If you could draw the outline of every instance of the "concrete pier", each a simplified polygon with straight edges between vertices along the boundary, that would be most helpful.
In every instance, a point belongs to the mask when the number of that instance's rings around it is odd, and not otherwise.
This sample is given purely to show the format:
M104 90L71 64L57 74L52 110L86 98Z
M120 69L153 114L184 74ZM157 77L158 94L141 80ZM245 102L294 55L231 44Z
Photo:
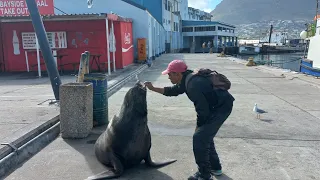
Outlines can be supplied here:
M191 69L202 67L212 68L226 75L232 82L231 92L236 99L232 114L222 127L215 139L216 147L222 162L224 175L215 179L236 180L275 180L298 179L309 180L320 179L320 155L319 151L320 143L320 101L319 97L320 89L319 80L303 75L264 66L247 67L243 61L232 58L218 58L216 54L166 54L157 59L152 66L138 77L143 81L151 81L156 86L167 86L171 85L168 77L160 74L172 59L184 59ZM149 125L152 136L152 142L151 155L154 160L162 160L166 158L177 158L177 162L168 166L157 169L147 168L143 165L126 171L120 179L184 180L196 171L192 148L192 137L196 122L196 115L193 105L185 94L177 97L166 97L148 90L148 111ZM89 176L104 171L106 168L98 162L94 154L93 142L106 127L101 127L98 129L94 129L89 137L81 140L65 140L59 137L5 179L7 180L22 179L26 180L55 179L75 180L80 179L85 179ZM109 117L113 117L119 110L125 94L135 81L132 81L109 98ZM268 112L257 119L252 111L255 102L260 108Z

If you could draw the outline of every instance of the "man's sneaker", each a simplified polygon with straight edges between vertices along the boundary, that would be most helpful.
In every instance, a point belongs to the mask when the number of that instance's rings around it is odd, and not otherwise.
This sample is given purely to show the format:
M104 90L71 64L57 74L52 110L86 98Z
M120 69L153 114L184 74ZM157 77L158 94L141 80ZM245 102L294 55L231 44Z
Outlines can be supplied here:
M211 170L211 174L215 176L219 176L222 175L222 170Z
M212 180L211 176L210 176L206 178L201 176L202 175L198 172L197 171L194 175L189 177L188 180Z

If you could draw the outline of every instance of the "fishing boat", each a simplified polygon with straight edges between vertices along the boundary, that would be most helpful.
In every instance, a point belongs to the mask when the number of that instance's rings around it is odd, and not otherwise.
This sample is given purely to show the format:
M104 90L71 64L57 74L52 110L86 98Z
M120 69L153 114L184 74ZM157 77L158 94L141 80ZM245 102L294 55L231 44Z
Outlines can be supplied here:
M315 21L316 22L308 26L307 30L301 32L300 35L301 38L306 40L307 42L306 44L307 56L304 55L300 63L300 72L306 74L311 75L316 77L320 77L320 26L320 15L316 15L314 19Z
M242 55L256 55L260 53L260 47L256 46L248 46L242 45L240 46L239 47L239 54Z

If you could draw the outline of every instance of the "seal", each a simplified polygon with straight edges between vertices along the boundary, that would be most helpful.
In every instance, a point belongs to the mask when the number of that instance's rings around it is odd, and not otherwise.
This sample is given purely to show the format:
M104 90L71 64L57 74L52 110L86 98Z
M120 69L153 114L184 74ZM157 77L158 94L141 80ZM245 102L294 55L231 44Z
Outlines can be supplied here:
M95 154L100 163L111 169L87 178L88 180L99 179L108 179L117 178L121 176L126 168L130 168L140 164L143 159L146 165L153 167L161 167L176 162L175 159L159 162L154 162L151 158L150 152L151 146L151 135L148 126L148 120L147 99L146 101L147 92L146 87L137 81L134 86L130 88L126 94L118 117L115 115L109 123L107 128L98 138L94 146Z

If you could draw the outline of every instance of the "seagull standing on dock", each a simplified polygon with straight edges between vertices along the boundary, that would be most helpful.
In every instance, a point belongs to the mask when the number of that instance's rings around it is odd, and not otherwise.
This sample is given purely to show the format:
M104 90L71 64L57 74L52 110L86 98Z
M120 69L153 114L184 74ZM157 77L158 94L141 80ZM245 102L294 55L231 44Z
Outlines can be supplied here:
M253 110L257 115L257 118L260 119L260 114L267 113L267 112L263 110L258 108L257 105L257 103L255 103Z

